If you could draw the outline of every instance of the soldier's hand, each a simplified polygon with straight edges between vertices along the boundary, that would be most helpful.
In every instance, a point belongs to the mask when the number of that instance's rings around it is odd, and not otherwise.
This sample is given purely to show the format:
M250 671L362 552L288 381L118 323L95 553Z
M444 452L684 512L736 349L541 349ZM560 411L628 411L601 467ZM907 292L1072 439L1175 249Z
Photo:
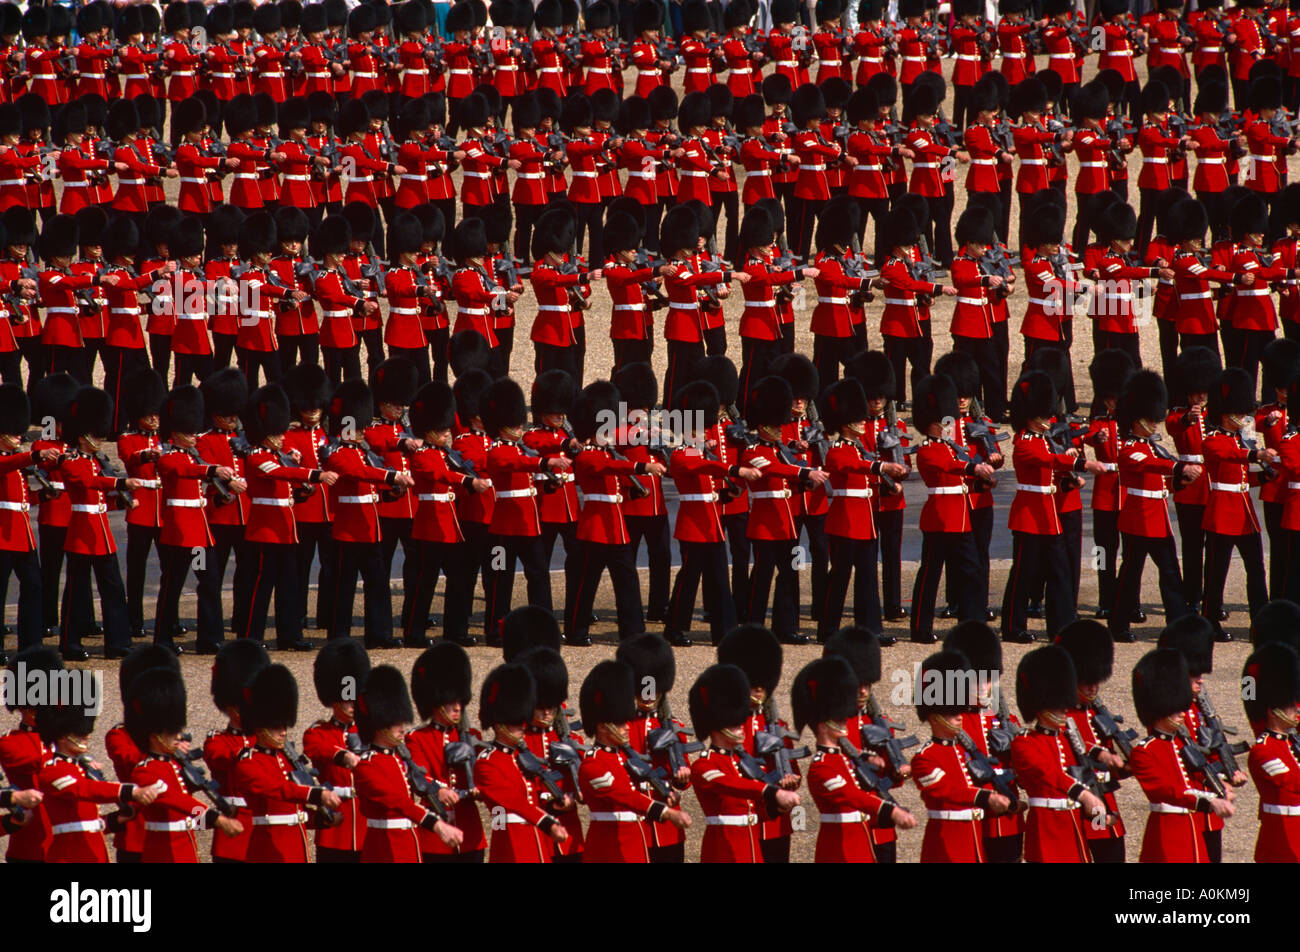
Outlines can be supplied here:
M604 274L603 269L597 269L589 272L589 279L593 281L601 280Z
M1085 817L1089 819L1094 819L1105 814L1106 809L1103 801L1093 793L1085 790L1080 796L1079 803L1083 811Z
M663 476L667 472L666 468L661 462L655 461L646 462L646 472L651 475L658 476Z
M814 484L819 486L825 483L828 478L828 474L823 470L817 469L809 470L808 477Z
M547 458L544 463L553 471L570 469L572 462L568 457L561 456Z
M224 466L217 466L215 470L215 476L223 480L232 480L236 478L235 472L232 468Z
M121 280L119 276L111 274L107 274L105 275L101 275L99 279L100 283L110 286L116 286Z
M126 163L120 162L114 162L114 171L121 173L127 173L130 171L130 167Z
M1247 287L1252 286L1255 280L1255 275L1251 272L1247 272L1241 276L1241 285Z
M733 272L732 279L743 285L747 283L751 280L751 276L747 273L743 272Z
M910 778L912 774L912 770L910 764L901 765L896 772L898 777L902 779Z
M492 488L491 481L483 478L474 478L471 484L472 490L476 493L482 493Z
M988 457L988 463L994 467L1000 466L1004 461L1004 456L1000 453L994 453Z
M958 150L953 153L954 157L958 162L965 163L970 163L970 153L963 150Z
M43 801L43 793L37 789L27 789L14 792L11 801L13 805L28 809L38 806Z
M437 793L439 801L446 807L453 807L459 802L460 798L456 791L450 787L444 786L439 788Z
M218 816L216 820L216 825L218 829L226 835L233 838L241 834L244 829L243 824L238 820L233 818L222 816Z
M941 287L941 292L943 295L954 296L959 292L956 287L951 285L947 285Z
M989 811L995 815L1000 815L1008 813L1011 809L1012 805L1012 801L1003 794L993 793L990 797L988 803Z
M691 824L691 817L686 813L680 810L674 809L670 809L665 812L663 819L682 831L689 828Z
M1265 419L1265 426L1272 426L1282 419L1282 414L1280 411L1274 410L1267 415Z
M125 487L132 492L143 488L143 480L136 478L129 478L125 480Z
M510 159L507 164L511 169L518 170L522 167L522 161L517 159Z
M897 463L883 463L881 467L881 472L895 479L900 479L905 478L908 474L908 469L905 465Z
M344 753L342 760L342 766L347 769L353 769L359 762L359 757L355 754L349 751Z
M988 286L991 288L997 288L1003 286L1003 278L997 274L992 276L988 277Z
M777 791L775 798L779 811L783 813L787 813L800 804L800 798L798 794L789 790L782 789Z
M1228 818L1234 815L1235 809L1232 803L1225 799L1217 798L1210 801L1213 812L1220 818Z
M819 277L821 272L819 268L813 267L806 267L801 270L804 278L815 278Z
M1276 450L1271 448L1265 448L1260 451L1259 455L1260 461L1270 464L1278 463L1280 458Z
M802 778L798 775L794 774L785 774L779 782L779 786L785 790L792 790L796 789L800 786Z
M1157 268L1157 277L1167 281L1173 281L1175 277L1174 271L1172 269L1165 267Z
M56 461L60 455L60 451L55 448L46 448L38 451L38 459L42 462L51 463Z
M438 820L434 828L435 834L446 846L459 847L463 840L463 834L460 829L442 820Z
M337 810L342 804L342 800L339 795L331 790L327 790L322 793L321 798L321 805L326 808L332 810Z
M1108 429L1103 429L1098 432L1096 438L1098 442L1104 443L1108 442L1110 438L1110 434Z
M179 171L174 167L170 167L165 169L163 173L165 177L170 178L175 178L179 176Z
M1124 759L1118 755L1110 751L1102 751L1099 752L1096 758L1102 765L1114 770L1119 770L1124 769L1125 765Z
M1240 770L1236 770L1229 780L1230 785L1234 787L1239 787L1244 785L1247 780L1246 774Z
M1193 482L1201 476L1203 472L1203 467L1198 464L1189 464L1184 466L1182 473L1186 482Z
M916 818L911 812L901 808L895 807L891 814L890 818L895 828L900 829L907 830L915 828L918 822Z
M981 463L976 465L975 470L975 476L984 480L990 480L995 477L993 467L986 463Z
M231 480L230 481L230 488L233 493L240 494L245 493L247 489L247 483L242 479L236 478Z
M689 783L691 775L689 767L683 766L676 771L674 775L674 779L677 783L684 784Z
M394 485L397 486L410 487L414 485L414 480L412 475L408 473L404 473L398 472L394 480Z
M738 471L738 475L743 479L750 482L755 481L761 478L761 471L756 468L748 466L741 466Z
M162 779L148 786L136 786L132 793L132 798L133 802L143 805L148 805L155 801L166 789L166 784Z
M237 170L240 166L240 159L233 157L225 158L225 166L231 170ZM328 164L328 160L326 160L326 164Z

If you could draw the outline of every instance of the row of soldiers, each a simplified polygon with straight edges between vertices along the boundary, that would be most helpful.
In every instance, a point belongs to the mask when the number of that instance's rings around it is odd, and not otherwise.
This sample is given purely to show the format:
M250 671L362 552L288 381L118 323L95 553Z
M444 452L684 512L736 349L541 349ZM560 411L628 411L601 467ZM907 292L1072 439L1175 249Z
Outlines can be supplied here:
M1124 726L1100 696L1114 669L1114 641L1097 621L1078 621L1020 659L1015 672L1013 716L998 637L981 622L962 622L919 667L909 700L932 737L922 745L883 713L873 690L882 677L880 646L869 630L844 628L791 680L791 723L776 712L783 649L769 630L750 624L729 632L687 695L694 742L668 704L676 677L672 648L654 633L631 639L586 674L578 693L579 721L570 721L569 680L554 619L529 607L508 618L503 663L486 675L478 695L478 729L471 726L472 671L464 648L444 641L418 656L408 678L390 664L374 667L358 642L340 638L323 648L313 670L315 694L329 712L303 732L301 753L289 735L299 718L299 690L293 674L250 640L233 642L216 655L211 681L212 702L228 723L197 746L190 737L186 684L174 655L154 645L137 648L122 661L119 680L124 717L103 739L117 782L88 754L96 718L71 703L15 703L21 723L0 739L0 764L12 786L0 792L8 862L107 862L110 831L118 862L198 862L200 831L211 830L213 862L307 862L313 845L316 862L683 862L691 815L682 802L689 789L704 817L700 862L789 862L793 835L810 829L799 789L805 783L818 812L815 862L896 862L898 839L919 822L891 791L911 779L927 817L919 857L930 862L1124 862L1127 832L1115 794L1124 779L1135 777L1151 805L1139 856L1141 862L1219 862L1224 822L1236 814L1234 789L1253 779L1260 799L1256 862L1298 860L1300 660L1293 643L1300 606L1277 601L1257 620L1255 649L1242 668L1242 696L1254 743L1233 744L1203 682L1213 666L1213 632L1204 619L1174 621L1132 669L1132 699L1145 734ZM13 670L24 682L62 670L59 655L43 647L21 652ZM805 729L816 739L814 749L800 745Z

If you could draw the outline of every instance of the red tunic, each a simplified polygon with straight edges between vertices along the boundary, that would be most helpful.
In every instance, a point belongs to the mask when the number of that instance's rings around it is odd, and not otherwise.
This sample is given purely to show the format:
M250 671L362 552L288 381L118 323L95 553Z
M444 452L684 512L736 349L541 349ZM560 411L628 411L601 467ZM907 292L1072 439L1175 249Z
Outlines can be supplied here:
M1209 801L1214 796L1189 777L1180 755L1183 742L1179 737L1157 732L1134 744L1127 766L1140 784L1152 807L1144 833L1139 862L1200 863L1209 862L1196 813L1212 813Z

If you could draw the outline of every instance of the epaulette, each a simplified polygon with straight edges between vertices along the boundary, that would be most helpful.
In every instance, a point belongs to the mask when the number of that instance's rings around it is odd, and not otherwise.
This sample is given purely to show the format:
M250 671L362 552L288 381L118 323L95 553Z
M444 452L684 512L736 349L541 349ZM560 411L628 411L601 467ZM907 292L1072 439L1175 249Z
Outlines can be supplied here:
M1144 747L1157 738L1153 735L1148 735L1148 736L1139 740L1134 742L1131 746L1136 747Z
M257 749L256 747L244 747L237 756L237 760L242 760L250 758L255 753Z
M356 754L359 761L368 761L377 752L373 749L368 749Z

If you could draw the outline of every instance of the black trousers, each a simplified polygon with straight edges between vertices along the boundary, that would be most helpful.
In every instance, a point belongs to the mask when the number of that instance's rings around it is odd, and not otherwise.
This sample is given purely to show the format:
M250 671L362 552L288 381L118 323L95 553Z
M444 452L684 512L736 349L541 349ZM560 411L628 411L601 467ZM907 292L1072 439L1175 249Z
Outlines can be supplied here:
M610 373L611 377L615 375L624 367L633 363L651 363L653 348L653 339L612 339L612 344L614 355L614 362Z
M716 646L725 634L736 626L736 610L728 587L726 550L723 542L694 542L680 541L679 545L682 561L673 585L665 631L666 636L679 635L689 630L697 592L702 580L705 609L709 615L712 644Z
M1300 601L1300 532L1288 531L1283 531L1285 538L1278 541L1287 549L1287 558L1282 590L1278 592L1271 592L1274 598L1282 597L1292 601Z
M1235 548L1246 574L1246 591L1250 617L1254 615L1268 600L1267 582L1264 567L1261 537L1257 531L1237 536L1229 536L1207 531L1204 606L1203 614L1217 629L1221 627L1219 617L1223 604L1226 579Z
M527 583L527 597L530 605L551 611L553 606L548 563L545 558L541 536L509 536L489 533L486 561L486 605L484 621L486 637L494 640L500 637L502 620L510 610L517 563L522 563Z
M826 524L826 514L820 515L804 515L797 518L796 523L801 538L806 534L808 541L808 562L812 571L810 617L814 620L818 619L825 599L826 583L830 565ZM789 595L795 606L796 615L799 610L800 599L798 583L798 574L796 573L794 586Z
M464 631L468 628L467 602L464 597L463 570L460 579L453 578L457 571L456 565L464 562L465 555L459 543L417 540L411 548L405 549L405 563L412 568L415 581L415 589L408 589L402 611L402 625L404 640L410 644L423 637L434 596L437 581L440 573L446 576L443 619L445 633L449 625L449 616L456 588L461 591L461 604L466 616L462 623Z
M1002 632L1004 637L1027 629L1027 607L1032 593L1036 591L1039 578L1045 579L1047 628L1049 639L1075 618L1075 608L1070 578L1066 543L1063 535L1044 535L1013 531L1013 562L1006 586L1002 608Z
M945 195L940 197L927 197L929 209L929 218L927 222L920 223L922 232L927 238L933 257L946 268L951 268L954 256L951 221L955 198L950 184L945 187Z
M1265 502L1262 504L1265 526L1269 542L1269 596L1274 599L1282 597L1289 561L1289 548L1286 531L1281 527L1285 506L1284 502Z
M48 629L59 629L61 580L63 572L64 546L67 531L66 527L40 524L37 528L42 580L42 611L44 628Z
M178 387L189 385L193 379L200 385L212 371L212 357L208 355L177 354L175 355L175 374L173 386Z
M448 587L455 585L454 599L450 598L444 601L443 624L444 637L453 640L467 641L469 630L469 618L472 611L474 591L481 573L486 591L488 572L488 539L487 524L467 521L460 524L465 540L459 547L455 576L448 575Z
M361 343L365 345L367 354L367 370L372 371L385 360L385 353L382 328L372 328L358 332Z
M885 614L895 614L901 610L901 543L902 539L904 510L875 511L881 562L881 596Z
M1212 350L1218 357L1220 354L1219 336L1212 334L1185 334L1178 334L1179 350L1186 350L1191 347L1202 346Z
M233 617L243 617L247 607L243 600L244 594L251 589L242 584L241 573L249 570L245 556L244 527L240 525L212 525L211 530L215 543L207 550L205 567L197 573L199 594L197 628L198 643L208 645L219 644L223 639L225 630L222 611L222 593L227 565L233 553L235 557L233 600Z
M246 590L240 602L247 606L244 614L234 616L234 629L238 637L264 641L268 610L273 591L275 596L275 626L277 643L283 646L301 641L303 634L303 610L299 598L298 559L294 544L247 542L245 555L251 569L241 577Z
M982 405L986 413L995 420L1001 419L1006 410L1006 387L1000 370L997 350L993 338L973 338L953 335L954 351L966 353L974 358L979 368L982 394Z
M1175 322L1171 319L1156 319L1162 376L1169 380L1174 368L1179 348L1179 336L1177 332Z
M331 593L333 589L332 577L335 564L333 549L332 524L328 522L298 522L297 529L299 540L297 551L298 564L299 604L303 612L307 614L311 567L314 560L319 559L315 620L315 627L323 630L329 627Z
M551 370L562 370L570 375L575 381L579 379L575 348L571 346L558 346L534 342L535 362L534 360L535 373L539 375Z
M786 224L789 246L792 253L802 261L808 261L817 218L826 200L802 199L792 194L787 203L788 210Z
M279 337L279 345L280 369L281 375L299 363L310 364L320 364L320 357L319 334L312 333Z
M1088 839L1087 843L1093 862L1110 864L1125 863L1125 841L1123 837L1104 839Z
M749 514L748 510L724 515L722 519L731 565L731 598L735 606L743 606L747 604L749 585L749 574L751 558L751 546L747 534Z
M829 535L830 574L827 579L818 624L818 641L823 642L839 628L851 575L854 587L854 623L878 634L883 630L878 581L877 567L879 543L878 539L864 540L835 535Z
M714 192L712 206L714 229L715 233L720 215L725 208L727 219L727 224L724 247L722 256L726 261L736 262L739 225L739 194L736 190L727 192Z
M81 648L83 636L91 632L94 622L93 615L88 611L91 576L93 572L101 607L106 649L130 649L130 633L127 620L125 591L116 554L94 556L66 552L67 576L63 599L63 625L60 638L60 649Z
M920 639L930 635L933 628L934 611L941 573L946 572L950 578L959 582L958 601L961 607L961 620L984 620L987 608L987 588L979 586L979 562L973 535L968 532L923 532L921 559L913 589L910 628L913 639Z
M213 369L223 369L230 366L232 356L235 352L237 335L213 333L213 356L212 363ZM241 352L239 357L241 370L243 366L244 354Z
M970 510L971 521L977 556L980 568L980 584L987 593L989 586L989 573L990 569L989 552L994 521L994 507L984 507ZM945 577L945 589L949 607L955 610L959 616L963 614L960 605L960 588L961 580L954 577L950 572Z
M46 348L49 359L47 365L49 374L54 374L66 372L82 385L90 385L89 364L86 351L81 348L51 345Z
M565 637L586 635L601 575L607 570L614 590L619 638L623 640L644 632L645 625L635 560L636 550L631 543L611 544L581 541L575 576L575 583L566 590L565 625Z
M725 325L711 328L707 328L702 331L703 342L707 356L725 356L727 349L727 333Z
M432 379L444 383L448 382L449 368L449 353L450 331L449 327L444 327L437 330L425 330L425 337L432 362Z
M802 559L798 539L784 540L751 540L754 562L750 577L744 621L751 624L767 625L769 597L773 595L773 580L775 575L775 596L772 600L772 621L770 628L778 638L787 638L797 633L797 602L791 598L791 593L798 590L798 573L795 567Z
M823 389L840 379L840 366L845 363L861 349L855 342L853 337L830 337L822 335L814 335L813 362L818 372L819 384Z
M1240 329L1234 329L1233 338L1234 347L1229 348L1225 340L1224 357L1226 366L1243 368L1251 377L1253 389L1258 385L1258 375L1261 355L1264 348L1269 342L1275 339L1275 333L1271 331Z
M1081 573L1082 537L1083 513L1081 509L1071 512L1061 513L1059 517L1062 525L1062 534L1065 540L1067 560L1070 572L1073 611L1077 614L1077 607Z
M404 562L402 575L403 585L403 602L410 598L418 583L413 573L412 555L416 545L412 540L413 519L386 517L380 517L381 543L385 573L391 580L393 562L397 546L400 541L403 550Z
M144 621L144 587L150 549L155 548L162 560L162 551L158 544L160 530L156 527L127 524L126 561L127 565L126 586L129 624L133 633L143 631Z
M896 400L902 401L906 400L907 389L905 372L907 363L911 364L910 383L913 394L918 382L929 373L930 369L926 344L932 346L932 342L926 341L924 337L909 338L884 336L884 350L893 365L898 392L893 395Z
M161 376L164 381L168 380L172 353L171 349L172 335L168 334L149 333L149 348L152 368Z
M18 585L17 614L17 633L19 650L40 644L43 638L42 597L40 559L36 550L25 552L0 550L0 577L6 590L11 573L16 578Z
M667 407L673 406L677 391L691 381L696 363L705 356L704 346L702 342L686 342L669 340L667 344L668 360L661 397L662 404Z
M860 210L860 225L858 234L860 245L866 248L865 235L869 217L873 221L875 230L872 234L878 234L890 208L890 202L889 198L872 199L860 197L856 197L856 202Z
M154 644L173 645L176 630L179 625L179 600L189 573L193 568L197 577L206 561L209 549L203 548L195 549L158 543L160 570L159 591L155 609L154 626ZM218 631L218 638L208 644L214 647L223 640Z
M1068 320L1061 323L1063 340L1059 342L1051 342L1038 339L1026 338L1025 343L1026 363L1036 353L1041 350L1051 349L1063 352L1065 356L1065 366L1069 368L1065 386L1060 395L1065 402L1068 411L1072 413L1077 409L1077 403L1070 357L1073 334L1073 322Z
M512 250L515 256L525 261L531 261L532 233L535 224L547 207L545 204L537 205L515 203L515 230Z
M1205 535L1202 525L1206 506L1198 504L1175 503L1182 557L1182 586L1183 598L1190 610L1195 611L1199 610L1203 596Z
M39 336L17 338L18 351L22 359L27 365L27 389L29 393L45 374L48 366L44 353L44 349ZM22 383L17 378L14 383Z
M105 347L103 354L105 373L104 389L113 399L114 414L113 433L121 433L130 426L131 421L126 419L122 388L123 383L138 371L148 369L147 353L142 349L132 349L117 347Z
M344 380L362 379L359 349L355 347L347 348L335 348L326 346L321 348L324 365L330 384L335 387Z
M334 584L328 638L351 637L352 614L358 574L361 578L364 595L364 621L365 645L370 646L389 640L394 629L389 576L384 569L382 548L379 542L350 542L336 539L334 547Z
M742 413L746 412L746 401L749 393L757 382L768 374L769 367L781 354L781 343L779 339L767 340L751 338L742 338L742 362L739 375L738 406Z
M1155 538L1123 533L1123 561L1119 569L1115 599L1110 605L1109 628L1114 637L1129 632L1133 617L1140 604L1141 581L1146 560L1150 558L1157 568L1160 588L1167 624L1189 612L1183 597L1182 583L1173 536Z
M276 383L280 380L281 372L281 360L277 351L265 351L239 348L239 364L246 377L250 393L259 387L258 374L260 369L267 385Z
M1115 602L1120 538L1118 528L1118 511L1110 511L1093 509L1093 538L1097 547L1101 549L1101 563L1098 567L1098 608L1110 612Z
M576 224L575 239L580 250L583 245L583 234L585 229L588 239L588 248L587 261L604 263L603 236L603 206L599 203L589 203L573 202L572 207L576 213Z
M625 521L634 557L643 543L646 547L649 570L649 586L646 606L648 619L662 622L666 617L668 604L671 558L671 531L667 514L646 516L625 516Z
M1117 349L1126 352L1133 360L1136 367L1141 368L1142 364L1140 349L1140 335L1136 333L1122 333L1098 331L1094 348L1095 353L1107 349Z

